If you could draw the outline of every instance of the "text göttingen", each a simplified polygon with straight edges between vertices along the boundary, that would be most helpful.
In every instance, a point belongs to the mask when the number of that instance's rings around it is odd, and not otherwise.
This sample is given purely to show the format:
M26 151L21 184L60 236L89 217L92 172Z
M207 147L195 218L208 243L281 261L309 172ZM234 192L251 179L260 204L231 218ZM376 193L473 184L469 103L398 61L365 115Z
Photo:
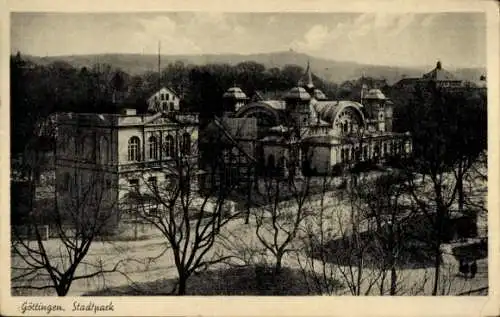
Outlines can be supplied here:
M38 302L32 302L26 301L21 304L20 309L21 313L24 314L31 312L43 312L48 315L52 312L65 311L67 310L61 305L50 304L46 304ZM96 304L92 301L88 302L84 302L74 301L72 307L71 311L76 312L92 312L96 314L100 312L114 311L114 306L112 301L105 305L100 304Z

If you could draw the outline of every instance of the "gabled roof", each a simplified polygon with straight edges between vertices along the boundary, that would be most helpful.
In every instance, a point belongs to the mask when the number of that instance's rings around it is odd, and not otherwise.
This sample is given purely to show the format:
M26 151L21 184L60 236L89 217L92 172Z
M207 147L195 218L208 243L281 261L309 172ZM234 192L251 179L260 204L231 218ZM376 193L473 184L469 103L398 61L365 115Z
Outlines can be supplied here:
M179 98L179 94L172 88L167 87L163 86L153 92L151 96L147 99L149 99L153 98L156 94L160 93L162 90L166 90L177 97L178 98Z
M440 61L438 61L435 68L431 71L423 75L423 79L426 79L438 81L457 81L460 80L456 78L453 74L448 71L444 70Z

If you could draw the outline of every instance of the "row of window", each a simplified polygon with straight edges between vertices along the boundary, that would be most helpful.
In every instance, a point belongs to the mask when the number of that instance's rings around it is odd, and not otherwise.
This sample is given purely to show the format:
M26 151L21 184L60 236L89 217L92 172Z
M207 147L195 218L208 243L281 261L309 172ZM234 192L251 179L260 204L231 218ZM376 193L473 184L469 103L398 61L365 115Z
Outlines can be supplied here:
M165 101L163 100L168 100L166 101L170 100L170 94L168 93L160 93L159 95L160 100ZM155 96L155 100L156 99L159 97L157 96Z
M164 143L162 144L160 138L156 136L150 136L148 139L148 158L152 160L158 160L160 155L160 147L162 146L163 152L167 158L176 156L176 151L175 140L173 136L169 135L164 138ZM141 161L141 141L139 137L134 136L129 139L128 144L128 161ZM191 155L191 135L187 132L182 135L180 147L181 154L186 155Z
M67 142L61 142L61 150L66 151L69 145L69 155L74 155L78 159L82 159L103 164L108 163L109 159L109 144L108 140L105 136L97 137L94 132L94 135L88 135L78 139L72 136L68 138Z
M368 146L366 145L362 147L362 152L358 149L352 149L348 148L344 149L341 149L341 162L347 162L353 160L358 160L362 157L364 160L368 160L369 156L368 150ZM391 142L390 149L387 143L383 143L383 156L399 154L403 153L404 149L403 143ZM380 146L375 144L372 156L376 158L380 157Z
M141 191L140 190L139 183L139 179L130 179L129 182L130 187L132 191L137 192ZM152 189L156 189L157 187L157 177L155 176L153 176L148 178L148 187Z
M147 179L147 183L146 187L149 191L156 192L158 189L158 180L156 176L152 176ZM140 187L140 183L139 179L135 178L136 179L129 179L129 188L131 192L139 193L141 192ZM189 187L189 179L187 179L184 185ZM169 175L165 175L166 179L168 179L172 176Z
M162 102L162 110L165 111L169 111L167 110L174 111L175 109L174 104L173 102L169 102L169 103L164 102L163 104Z

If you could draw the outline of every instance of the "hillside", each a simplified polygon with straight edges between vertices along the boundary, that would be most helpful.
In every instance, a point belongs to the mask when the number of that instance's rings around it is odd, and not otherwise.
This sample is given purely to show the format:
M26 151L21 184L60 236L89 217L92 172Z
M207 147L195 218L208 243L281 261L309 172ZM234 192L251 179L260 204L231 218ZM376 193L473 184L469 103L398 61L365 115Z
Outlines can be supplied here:
M362 75L379 78L385 78L390 85L404 77L419 77L424 73L431 70L420 67L411 68L405 67L378 65L368 65L351 62L343 62L319 58L296 52L290 51L287 52L279 52L243 55L235 54L176 55L161 55L161 62L163 66L176 61L181 61L187 64L201 65L212 63L225 63L233 65L246 61L253 61L263 64L266 68L275 67L282 67L288 64L293 64L305 67L309 59L312 71L318 76L333 82L340 83L344 81L358 78ZM24 56L36 63L45 65L57 61L64 61L75 67L91 66L97 63L105 63L121 69L133 75L149 71L156 71L158 67L158 55L126 54L100 54L98 55L79 55L46 57ZM448 69L460 78L473 81L478 80L481 75L485 73L485 69L473 68L465 68L463 69Z

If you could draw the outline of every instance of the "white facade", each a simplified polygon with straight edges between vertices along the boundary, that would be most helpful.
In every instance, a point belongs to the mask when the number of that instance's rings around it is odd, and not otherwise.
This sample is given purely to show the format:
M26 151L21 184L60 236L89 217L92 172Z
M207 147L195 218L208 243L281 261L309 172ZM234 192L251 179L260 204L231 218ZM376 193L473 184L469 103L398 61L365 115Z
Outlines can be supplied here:
M148 111L153 113L162 112L168 112L179 111L180 97L172 90L168 88L164 87L158 91L151 96L147 101L148 107Z
M60 133L56 145L56 176L58 199L61 207L71 208L76 196L83 194L87 190L100 189L99 203L104 210L117 211L122 207L122 203L129 193L136 191L147 193L155 183L160 184L168 179L169 169L181 153L186 158L197 160L198 118L194 115L177 115L172 117L162 113L151 115L138 115L130 112L122 115L112 114L89 114L59 113L57 117Z

